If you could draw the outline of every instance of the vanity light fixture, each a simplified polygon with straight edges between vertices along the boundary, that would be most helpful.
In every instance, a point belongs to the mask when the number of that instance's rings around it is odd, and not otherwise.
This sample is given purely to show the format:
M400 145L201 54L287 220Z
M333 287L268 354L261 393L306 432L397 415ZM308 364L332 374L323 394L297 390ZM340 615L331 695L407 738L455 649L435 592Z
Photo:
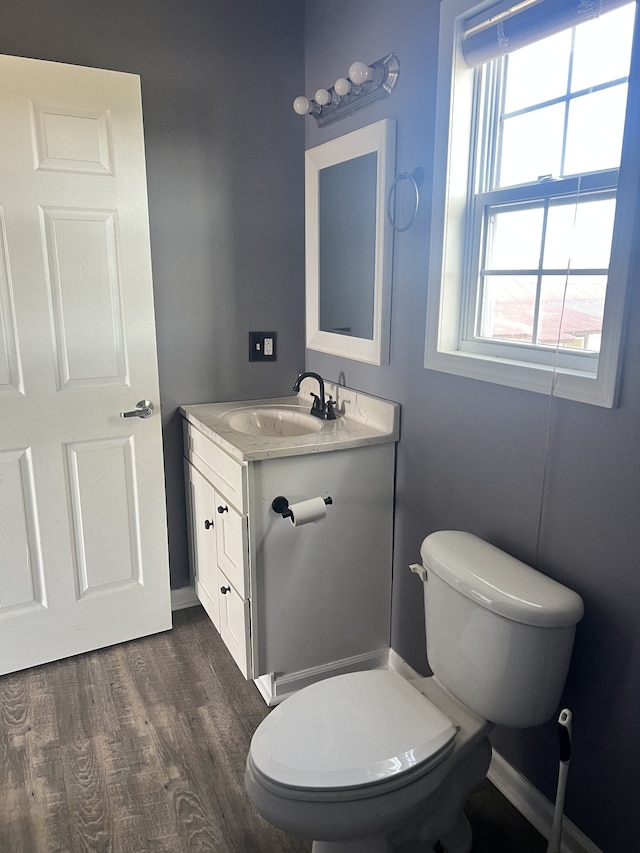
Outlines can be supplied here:
M330 89L319 88L312 99L308 99L304 96L297 97L293 103L294 111L300 115L309 114L315 118L318 126L324 126L352 114L370 104L391 94L396 86L400 69L398 57L392 53L369 65L360 61L355 62L349 67L348 78L338 78Z

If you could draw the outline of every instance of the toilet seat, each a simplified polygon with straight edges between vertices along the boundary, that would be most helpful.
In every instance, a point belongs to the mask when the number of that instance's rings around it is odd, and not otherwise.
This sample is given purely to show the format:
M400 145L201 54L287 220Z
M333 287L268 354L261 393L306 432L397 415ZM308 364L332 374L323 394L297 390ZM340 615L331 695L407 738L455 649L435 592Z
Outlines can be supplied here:
M253 767L264 780L269 780L278 787L319 792L399 782L404 774L427 773L453 752L456 730L451 720L419 691L396 672L389 670L370 670L333 677L316 683L293 695L272 711L259 727L253 737L250 754Z

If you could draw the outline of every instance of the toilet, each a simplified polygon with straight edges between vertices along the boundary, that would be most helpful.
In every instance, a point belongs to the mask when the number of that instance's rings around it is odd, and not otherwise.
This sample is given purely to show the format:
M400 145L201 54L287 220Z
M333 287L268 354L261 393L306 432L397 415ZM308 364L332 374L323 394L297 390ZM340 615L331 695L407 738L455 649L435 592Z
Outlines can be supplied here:
M449 853L469 853L472 845L471 828L462 810L467 796L484 779L492 757L488 734L495 724L521 728L542 724L556 714L572 653L575 627L584 614L581 596L470 533L441 530L425 538L421 550L422 564L411 567L423 580L428 661L434 675L409 681L393 670L369 670L331 677L306 687L277 706L258 727L251 742L244 780L250 800L265 819L284 830L313 840L313 853L385 853L404 849L445 850Z

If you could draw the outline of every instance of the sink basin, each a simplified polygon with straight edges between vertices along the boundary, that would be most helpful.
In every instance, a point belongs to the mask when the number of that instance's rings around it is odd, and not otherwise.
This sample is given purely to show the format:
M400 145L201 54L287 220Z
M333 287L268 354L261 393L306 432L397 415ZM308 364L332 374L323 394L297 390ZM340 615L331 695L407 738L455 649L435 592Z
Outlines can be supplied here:
M191 425L234 459L243 464L254 461L284 457L291 457L398 441L399 430L399 405L330 382L325 384L325 393L338 401L336 420L325 421L310 414L312 402L311 394L304 389L295 396L288 396L183 406L180 411Z
M247 435L277 437L298 436L316 433L322 429L325 422L311 415L305 410L299 407L289 406L266 407L261 407L237 409L226 414L223 419L227 426L233 430Z

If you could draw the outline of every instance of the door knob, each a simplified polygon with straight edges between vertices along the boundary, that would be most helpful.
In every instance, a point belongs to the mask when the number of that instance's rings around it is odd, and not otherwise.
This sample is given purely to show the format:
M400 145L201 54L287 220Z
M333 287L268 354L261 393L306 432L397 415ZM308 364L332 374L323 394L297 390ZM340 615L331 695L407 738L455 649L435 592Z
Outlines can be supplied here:
M148 400L141 400L136 405L135 409L130 411L120 412L120 417L125 418L135 417L146 418L152 416L154 409L153 403Z
M209 529L214 527L214 523L212 520L206 519L204 522L204 526L206 530L210 530Z
M231 591L231 587L229 586L223 586L219 589L222 594L226 594Z
M228 512L228 506L225 506L219 505L217 508L218 513L221 514L225 512Z

